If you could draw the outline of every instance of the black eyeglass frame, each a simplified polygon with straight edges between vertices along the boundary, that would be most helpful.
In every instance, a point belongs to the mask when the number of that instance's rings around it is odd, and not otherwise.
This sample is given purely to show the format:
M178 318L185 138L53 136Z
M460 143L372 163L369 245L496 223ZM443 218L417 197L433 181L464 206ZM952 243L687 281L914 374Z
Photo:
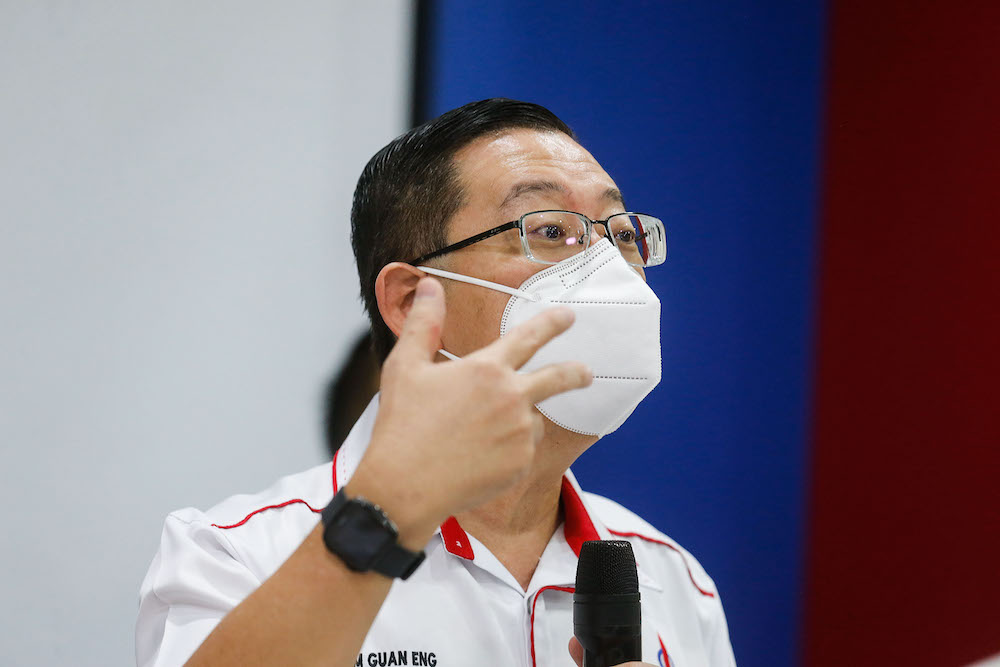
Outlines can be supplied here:
M414 266L451 252L456 251L509 230L518 229L523 251L529 260L540 263L550 265L558 263L535 258L531 251L525 234L523 221L526 217L540 213L567 213L576 216L584 221L585 229L585 240L579 253L588 249L594 223L605 227L605 236L617 247L608 223L611 217L616 217L620 215L640 215L657 220L663 225L660 219L648 214L633 212L616 213L603 220L592 220L583 214L571 211L559 210L541 210L526 213L516 220L507 222L498 226L418 257L406 263ZM647 268L660 264L662 260L654 264L635 265ZM643 236L648 236L648 231Z

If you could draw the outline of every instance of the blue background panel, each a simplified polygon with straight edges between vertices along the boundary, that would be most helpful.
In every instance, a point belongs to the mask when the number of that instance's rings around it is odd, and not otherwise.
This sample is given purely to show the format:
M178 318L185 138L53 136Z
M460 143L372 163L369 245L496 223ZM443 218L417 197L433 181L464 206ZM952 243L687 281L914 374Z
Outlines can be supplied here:
M647 275L662 301L663 381L623 427L584 455L574 468L584 488L606 495L633 509L692 551L713 577L722 595L739 664L775 666L797 664L801 601L807 419L810 402L820 96L825 16L822 2L580 3L511 0L482 3L440 0L430 6L429 114L434 115L476 99L503 96L542 103L567 121L624 192L631 208L663 217L668 231L668 261Z

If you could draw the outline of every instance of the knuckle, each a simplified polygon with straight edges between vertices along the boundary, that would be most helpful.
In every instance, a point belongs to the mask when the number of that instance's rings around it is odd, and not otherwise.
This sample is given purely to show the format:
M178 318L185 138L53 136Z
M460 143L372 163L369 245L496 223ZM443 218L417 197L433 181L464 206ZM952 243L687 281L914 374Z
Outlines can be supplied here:
M411 336L420 332L429 326L428 317L423 313L418 310L411 309L404 322L401 336Z
M427 323L434 320L434 315L432 307L423 301L415 299L407 314L405 322L418 326L423 326Z
M530 343L532 347L536 349L541 347L553 338L556 332L550 321L544 321L537 324L532 330L530 338Z
M535 432L535 423L533 417L529 412L525 410L521 414L516 424L516 428L520 436L532 437Z
M524 382L523 378L519 377L516 373L512 372L506 374L501 383L504 393L513 400L524 401L526 396Z
M545 320L535 320L528 323L523 333L522 340L529 345L534 345L538 344L544 339L546 330L547 329Z
M488 357L477 357L471 360L471 370L476 373L477 378L489 380L494 379L498 376L500 369L499 363Z
M512 419L517 428L522 426L521 419L522 406L523 398L518 390L509 387L504 387L500 392L498 399L502 410L506 413L513 415Z

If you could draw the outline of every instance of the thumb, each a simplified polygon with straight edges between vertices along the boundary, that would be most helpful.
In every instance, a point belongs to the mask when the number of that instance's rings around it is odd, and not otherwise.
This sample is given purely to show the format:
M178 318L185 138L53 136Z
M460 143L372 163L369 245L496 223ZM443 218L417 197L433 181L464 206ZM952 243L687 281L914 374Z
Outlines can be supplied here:
M571 656L576 663L578 667L583 667L583 661L584 651L582 646L575 636L570 639L568 648Z
M445 315L444 291L439 281L430 277L422 277L417 284L413 300L405 321L396 346L399 356L409 359L431 360L440 347L440 338Z

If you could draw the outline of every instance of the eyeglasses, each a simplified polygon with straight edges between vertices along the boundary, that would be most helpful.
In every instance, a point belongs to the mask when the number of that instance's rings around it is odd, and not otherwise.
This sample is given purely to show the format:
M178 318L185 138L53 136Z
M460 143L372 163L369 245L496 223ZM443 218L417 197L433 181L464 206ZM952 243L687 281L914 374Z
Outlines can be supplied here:
M530 260L545 264L554 264L586 250L589 246L594 225L604 227L604 233L599 235L610 239L631 266L650 267L664 263L666 252L665 227L660 219L644 214L629 212L612 215L604 220L592 220L580 213L558 210L546 210L527 213L519 218L411 260L409 264L418 265L431 259L466 247L512 229L518 229L523 251Z

